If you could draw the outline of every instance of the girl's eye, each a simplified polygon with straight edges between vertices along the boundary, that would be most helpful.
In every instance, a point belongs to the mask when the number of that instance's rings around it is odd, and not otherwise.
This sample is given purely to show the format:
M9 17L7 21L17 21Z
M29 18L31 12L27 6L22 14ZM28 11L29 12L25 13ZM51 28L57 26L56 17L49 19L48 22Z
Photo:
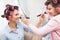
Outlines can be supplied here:
M47 9L50 10L51 10L51 8Z

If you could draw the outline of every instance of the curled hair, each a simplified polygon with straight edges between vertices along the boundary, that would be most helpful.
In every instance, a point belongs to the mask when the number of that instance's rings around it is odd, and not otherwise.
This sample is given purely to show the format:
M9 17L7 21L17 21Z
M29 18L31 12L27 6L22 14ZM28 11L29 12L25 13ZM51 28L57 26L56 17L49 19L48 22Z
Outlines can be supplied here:
M56 6L60 5L60 0L47 0L45 3L46 7L47 6L50 4L54 7L58 7Z
M7 4L6 7L6 9L4 10L4 14L8 20L10 18L8 17L12 15L11 12L15 10L18 10L18 6L15 6Z

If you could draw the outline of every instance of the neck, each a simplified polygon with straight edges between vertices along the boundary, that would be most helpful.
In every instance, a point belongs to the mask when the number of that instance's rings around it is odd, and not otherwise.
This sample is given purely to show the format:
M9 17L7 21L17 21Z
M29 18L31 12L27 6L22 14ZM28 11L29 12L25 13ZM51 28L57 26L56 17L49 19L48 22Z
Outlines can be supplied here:
M16 28L16 23L11 21L9 23L9 27L12 28Z

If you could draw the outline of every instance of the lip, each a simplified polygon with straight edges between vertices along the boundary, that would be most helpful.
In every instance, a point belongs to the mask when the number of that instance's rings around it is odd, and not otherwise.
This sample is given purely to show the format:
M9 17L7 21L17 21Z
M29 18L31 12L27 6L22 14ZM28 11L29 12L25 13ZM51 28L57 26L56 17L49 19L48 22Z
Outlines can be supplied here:
M16 18L16 20L19 20L19 18Z

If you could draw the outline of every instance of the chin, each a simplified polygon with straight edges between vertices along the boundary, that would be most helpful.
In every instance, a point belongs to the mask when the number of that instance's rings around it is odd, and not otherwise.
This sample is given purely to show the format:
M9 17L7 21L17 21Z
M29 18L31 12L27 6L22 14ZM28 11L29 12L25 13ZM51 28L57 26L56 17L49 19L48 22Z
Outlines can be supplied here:
M50 16L53 16L53 14L50 14Z
M16 23L20 21L19 20L15 20Z
M17 23L19 21L14 21Z

